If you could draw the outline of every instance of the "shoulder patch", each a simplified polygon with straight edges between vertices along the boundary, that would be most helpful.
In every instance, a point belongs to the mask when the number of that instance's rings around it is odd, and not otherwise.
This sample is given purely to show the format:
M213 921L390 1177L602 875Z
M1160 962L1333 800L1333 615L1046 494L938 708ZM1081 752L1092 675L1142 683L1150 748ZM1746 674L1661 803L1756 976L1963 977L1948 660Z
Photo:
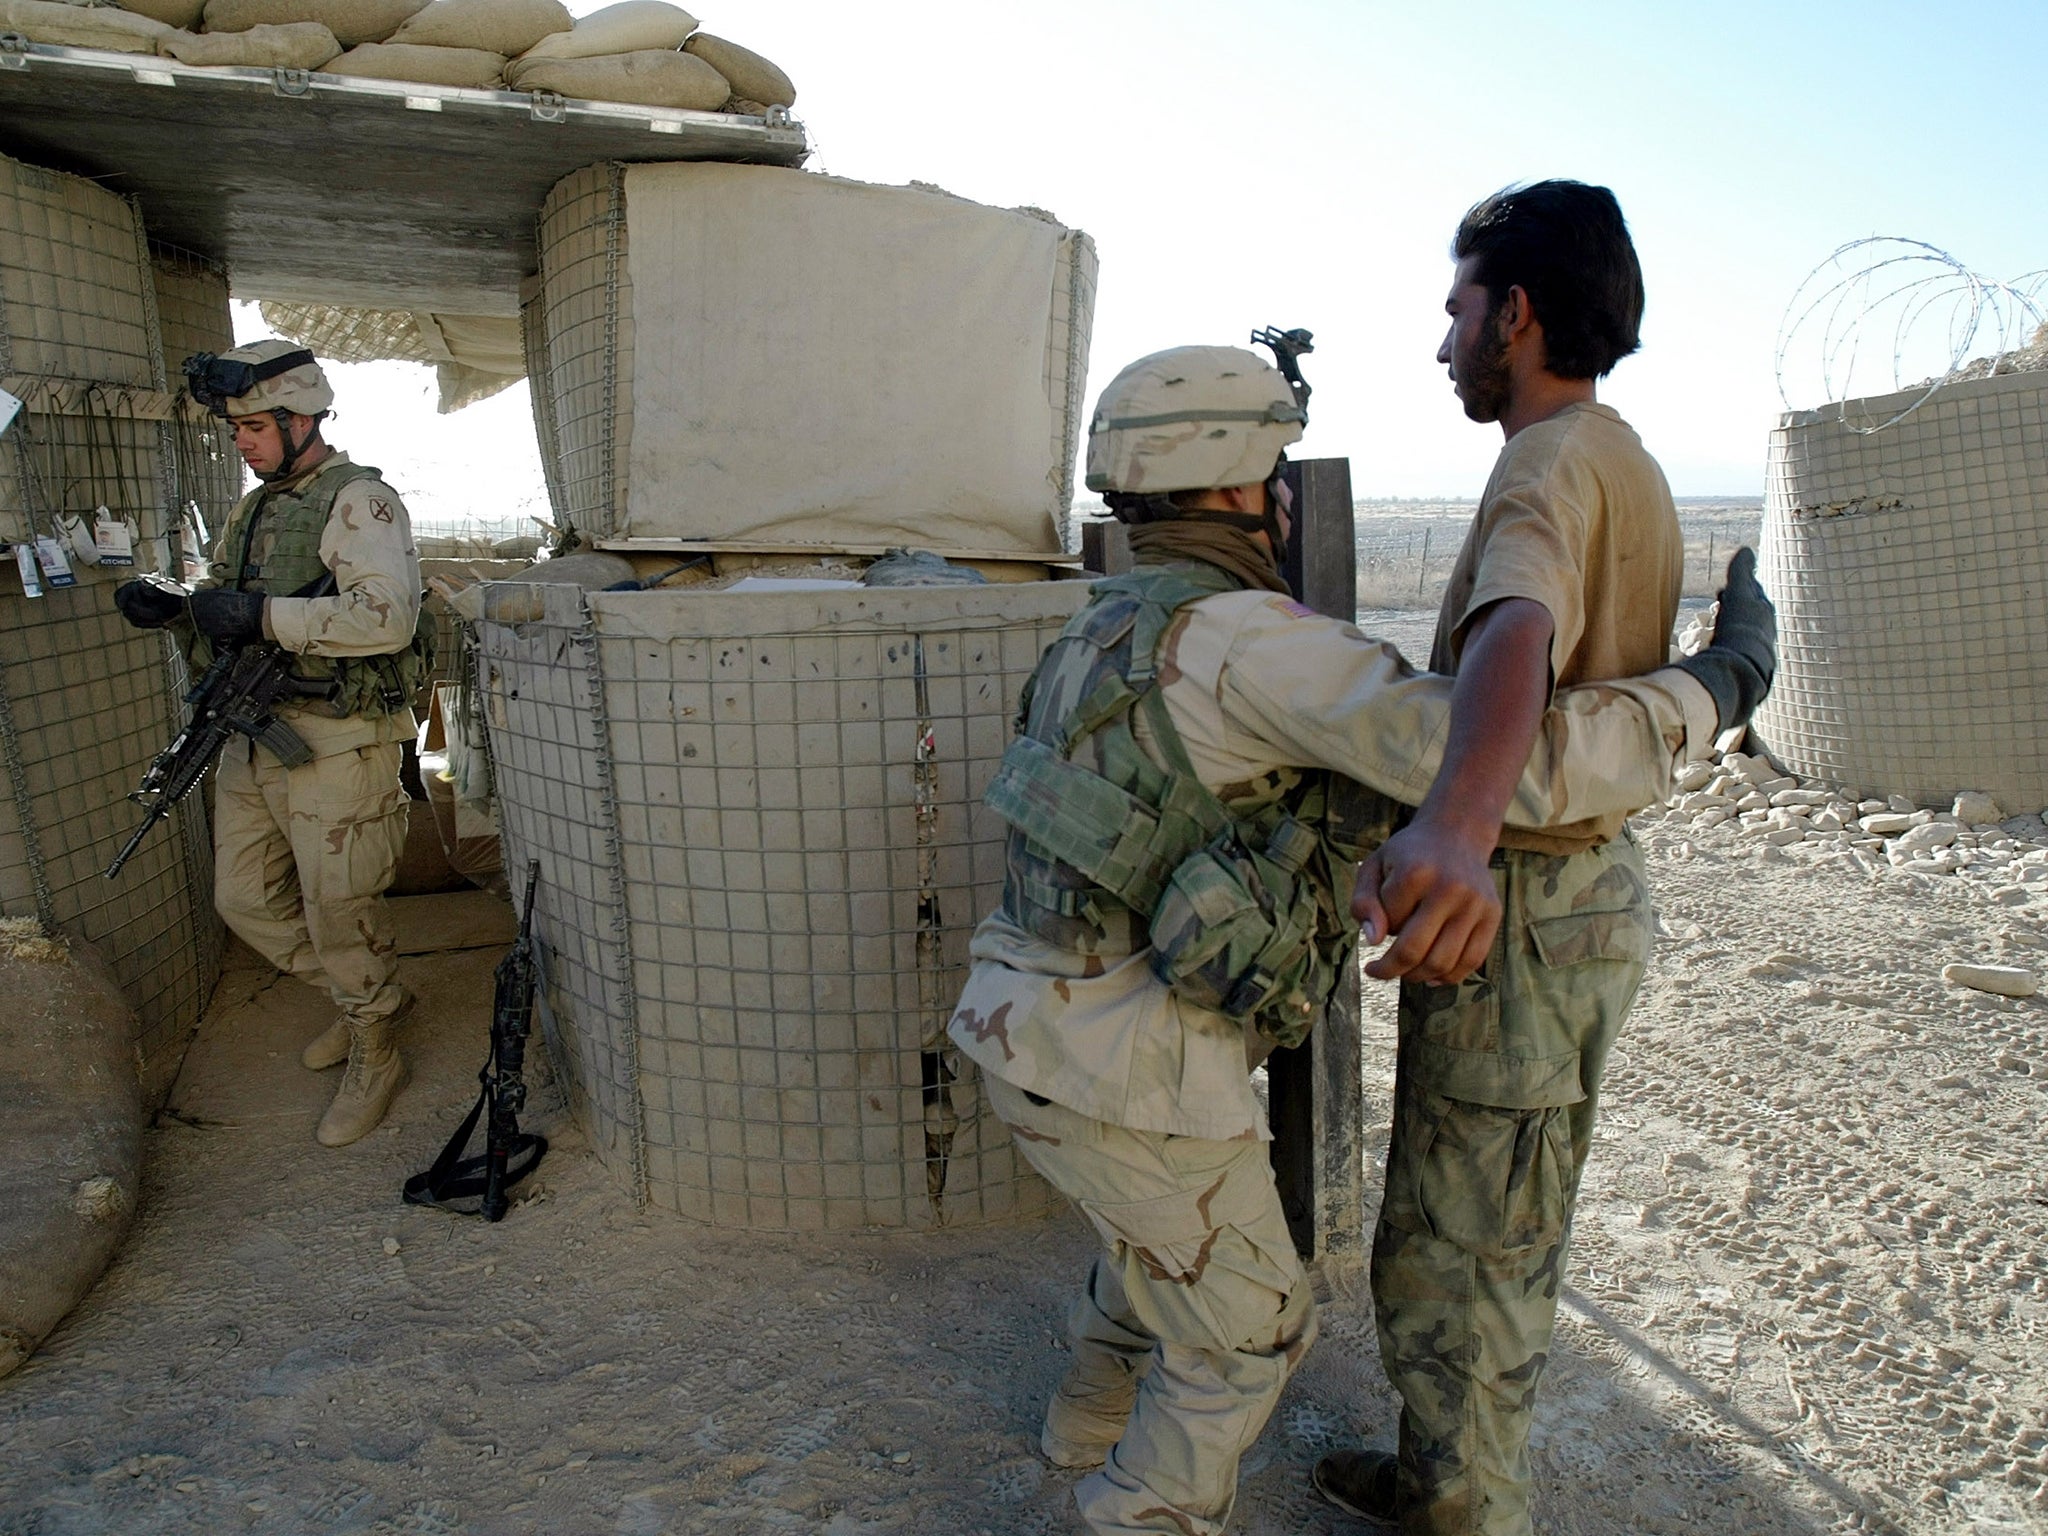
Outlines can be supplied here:
M1268 605L1278 611L1296 618L1310 619L1319 617L1318 613L1304 604L1290 597L1281 597L1276 595L1268 600Z
M377 520L391 523L396 520L391 503L383 497L372 495L370 502L371 516Z

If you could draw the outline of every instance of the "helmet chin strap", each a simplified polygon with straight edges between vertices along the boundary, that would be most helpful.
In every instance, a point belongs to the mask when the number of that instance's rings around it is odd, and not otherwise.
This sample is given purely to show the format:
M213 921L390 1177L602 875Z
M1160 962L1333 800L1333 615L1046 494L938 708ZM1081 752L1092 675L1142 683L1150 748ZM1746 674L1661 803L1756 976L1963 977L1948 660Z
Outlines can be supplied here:
M265 481L273 481L289 477L294 471L296 461L319 433L319 416L312 417L312 426L296 444L292 441L289 423L292 413L282 408L273 408L270 413L277 424L281 441L285 450L278 467L273 471L258 476Z

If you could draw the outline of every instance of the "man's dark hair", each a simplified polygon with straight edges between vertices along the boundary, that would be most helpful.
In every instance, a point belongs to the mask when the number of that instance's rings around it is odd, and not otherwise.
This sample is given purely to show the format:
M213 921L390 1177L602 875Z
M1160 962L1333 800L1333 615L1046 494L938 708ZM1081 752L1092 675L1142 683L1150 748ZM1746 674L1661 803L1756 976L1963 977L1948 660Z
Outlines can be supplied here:
M1566 180L1550 180L1505 188L1476 204L1462 219L1451 247L1455 260L1477 257L1473 275L1489 292L1489 310L1497 309L1513 286L1523 288L1543 329L1546 370L1565 379L1603 378L1621 358L1637 350L1644 299L1640 265L1617 200L1607 188Z

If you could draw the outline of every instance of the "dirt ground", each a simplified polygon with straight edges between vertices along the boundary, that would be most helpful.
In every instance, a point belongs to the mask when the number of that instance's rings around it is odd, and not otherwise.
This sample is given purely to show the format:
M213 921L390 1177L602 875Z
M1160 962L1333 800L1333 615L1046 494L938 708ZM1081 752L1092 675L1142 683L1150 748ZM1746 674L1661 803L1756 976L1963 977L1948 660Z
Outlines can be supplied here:
M1037 1458L1038 1413L1062 1366L1061 1315L1091 1242L1072 1216L1004 1230L800 1240L715 1233L633 1206L556 1110L537 1117L556 1143L529 1196L498 1226L402 1206L398 1185L427 1161L475 1092L495 947L410 955L404 973L424 999L406 1043L417 1074L386 1127L352 1149L324 1151L310 1133L334 1081L295 1062L326 1006L300 985L244 968L227 976L146 1153L145 1206L135 1233L99 1287L0 1392L0 1530L9 1533L816 1533L820 1534L1074 1532L1069 1475ZM1997 907L1959 879L1863 875L1650 819L1642 827L1666 933L1613 1068L1535 1438L1539 1529L1554 1532L2048 1532L2048 1007L1945 987L1944 961L2048 962L2039 908ZM1326 1274L1323 1336L1246 1465L1233 1532L1299 1536L1363 1529L1314 1501L1305 1474L1325 1448L1393 1431L1361 1279ZM1383 1125L1392 1075L1391 995L1368 983L1367 1122ZM460 923L407 922L414 948L464 941Z

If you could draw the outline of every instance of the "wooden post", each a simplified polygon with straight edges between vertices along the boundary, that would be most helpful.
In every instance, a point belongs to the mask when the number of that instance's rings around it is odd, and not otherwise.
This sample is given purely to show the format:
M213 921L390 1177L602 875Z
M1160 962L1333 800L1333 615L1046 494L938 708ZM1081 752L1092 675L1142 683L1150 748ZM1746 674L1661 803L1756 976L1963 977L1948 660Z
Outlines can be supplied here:
M1104 576L1122 575L1132 568L1128 527L1112 519L1084 521L1081 526L1083 566L1087 571Z
M1300 1048L1275 1051L1267 1062L1272 1164L1292 1237L1303 1258L1360 1261L1364 1254L1361 1002L1356 965L1347 967L1324 1017ZM1353 503L1348 459L1305 460L1287 466L1294 497L1293 528L1285 574L1299 601L1316 611L1351 622L1356 617L1356 560Z

